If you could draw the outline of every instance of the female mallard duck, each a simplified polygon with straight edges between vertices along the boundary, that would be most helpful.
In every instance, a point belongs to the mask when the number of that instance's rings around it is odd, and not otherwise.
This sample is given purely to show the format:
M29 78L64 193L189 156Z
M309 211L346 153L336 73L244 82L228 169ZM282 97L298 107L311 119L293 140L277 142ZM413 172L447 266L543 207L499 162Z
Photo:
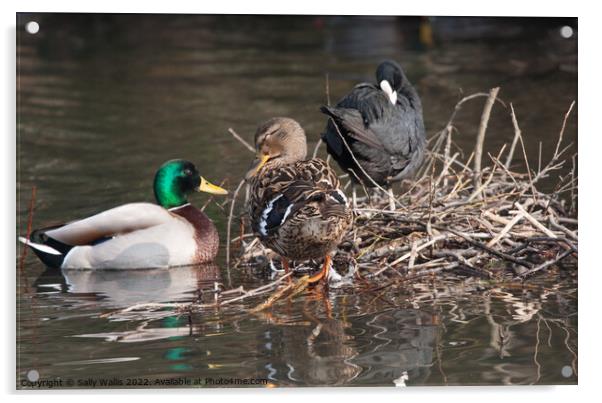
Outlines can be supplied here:
M219 241L217 230L211 220L201 211L188 202L187 195L194 191L201 191L216 194L227 195L227 191L206 181L191 162L183 160L172 160L163 164L156 173L154 180L154 193L158 205L147 203L136 203L126 204L65 225L34 230L29 239L21 237L20 241L28 245L47 266L59 268L106 268L121 269L166 267L205 263L213 260L217 254Z
M376 84L362 83L355 86L352 91L337 103L336 107L322 106L321 111L330 117L323 138L327 145L327 151L350 176L354 184L360 182L367 187L381 186L390 187L392 183L412 176L422 161L425 147L425 132L421 102L419 96L399 65L393 61L383 61L376 70ZM353 153L353 157L343 141L343 138Z
M324 161L317 159L306 160L307 150L305 132L297 122L289 118L273 118L261 125L255 135L257 158L246 176L251 188L249 208L253 229L263 244L278 253L282 258L284 268L288 273L289 267L288 260L304 260L325 257L321 272L310 278L309 282L316 282L328 274L332 254L352 224L352 213L344 193L339 189L340 183L335 173Z

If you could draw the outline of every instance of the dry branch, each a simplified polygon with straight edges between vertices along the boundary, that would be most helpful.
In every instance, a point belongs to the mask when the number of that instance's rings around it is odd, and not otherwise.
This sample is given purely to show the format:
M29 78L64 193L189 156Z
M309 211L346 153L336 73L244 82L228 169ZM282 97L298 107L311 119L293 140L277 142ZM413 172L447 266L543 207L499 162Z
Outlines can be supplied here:
M247 148L250 152L254 153L256 152L253 146L252 146L245 140L239 135L231 128L228 129L228 130L231 135Z
M485 139L485 135L492 108L495 102L495 100L500 89L498 86L490 90L489 95L486 101L481 118L476 140L475 150L474 167L475 188L480 187L480 181L482 158L483 148Z

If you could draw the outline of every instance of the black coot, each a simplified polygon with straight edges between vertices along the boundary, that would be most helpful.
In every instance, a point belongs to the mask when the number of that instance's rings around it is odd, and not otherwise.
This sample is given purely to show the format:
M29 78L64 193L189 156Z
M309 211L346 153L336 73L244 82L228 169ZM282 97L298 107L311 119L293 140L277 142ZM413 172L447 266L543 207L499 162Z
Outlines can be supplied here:
M337 103L336 107L322 106L321 111L330 117L327 124L326 131L322 136L327 145L327 151L336 160L343 170L347 171L355 182L361 181L365 187L375 187L374 182L383 187L388 188L392 182L411 177L422 161L425 147L425 130L423 121L421 101L416 91L406 77L400 66L395 61L384 61L378 67L376 73L376 84L362 83L355 86L352 91ZM359 169L337 131L337 127L363 169ZM363 171L367 173L372 179L367 178Z

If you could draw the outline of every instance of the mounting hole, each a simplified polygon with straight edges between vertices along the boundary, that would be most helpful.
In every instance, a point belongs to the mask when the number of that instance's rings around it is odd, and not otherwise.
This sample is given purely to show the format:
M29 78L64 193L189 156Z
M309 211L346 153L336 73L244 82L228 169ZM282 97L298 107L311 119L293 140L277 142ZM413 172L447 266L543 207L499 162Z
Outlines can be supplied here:
M39 24L35 21L29 21L25 26L26 31L30 34L35 34L39 32Z
M560 28L560 34L563 38L567 39L572 37L574 32L573 31L572 27L571 27L567 25Z
M572 376L573 375L573 371L572 367L568 366L563 366L561 370L561 373L563 377L568 378Z
M27 379L31 382L35 382L39 380L40 376L38 371L34 369L27 371Z

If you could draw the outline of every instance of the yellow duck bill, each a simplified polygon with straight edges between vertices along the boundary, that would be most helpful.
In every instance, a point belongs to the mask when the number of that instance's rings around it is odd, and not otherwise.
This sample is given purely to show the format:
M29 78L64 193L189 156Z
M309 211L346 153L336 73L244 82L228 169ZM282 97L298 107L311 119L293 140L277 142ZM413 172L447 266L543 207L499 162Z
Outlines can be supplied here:
M211 183L205 179L206 178L201 177L201 183L198 189L198 191L212 194L221 195L227 195L228 191L218 186Z
M258 155L251 165L251 166L245 177L246 180L251 179L249 178L254 177L270 158L270 156L268 155Z

